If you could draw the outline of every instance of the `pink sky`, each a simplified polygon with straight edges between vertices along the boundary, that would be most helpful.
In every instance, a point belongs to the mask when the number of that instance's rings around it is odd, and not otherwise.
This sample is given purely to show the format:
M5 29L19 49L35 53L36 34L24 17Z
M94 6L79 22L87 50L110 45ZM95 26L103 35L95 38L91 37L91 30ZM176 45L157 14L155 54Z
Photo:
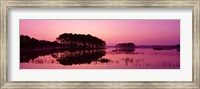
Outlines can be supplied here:
M118 43L134 42L137 45L173 45L180 44L180 20L20 20L20 35L27 35L31 37L33 37L37 39L42 40L54 41L60 34L65 33L87 34L90 34L99 38L105 41L107 41L106 42L108 46L117 44Z

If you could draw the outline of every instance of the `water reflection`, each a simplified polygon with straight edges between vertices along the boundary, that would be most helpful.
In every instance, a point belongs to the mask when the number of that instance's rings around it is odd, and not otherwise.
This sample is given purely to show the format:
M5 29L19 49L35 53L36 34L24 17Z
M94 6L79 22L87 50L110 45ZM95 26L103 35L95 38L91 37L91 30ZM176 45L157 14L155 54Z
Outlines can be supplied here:
M36 50L21 50L20 55L20 59L21 65L20 65L22 69L33 68L68 68L87 69L179 69L180 67L180 53L175 50L160 50L158 51L150 49L140 49L142 48L130 49L126 50L122 49L109 48L107 49L86 50L45 50L45 51L40 49Z
M116 50L113 50L113 52L125 52L130 53L135 51L135 48L122 48L116 47Z
M65 49L61 50L51 50L37 49L28 49L26 50L20 50L20 62L28 62L32 59L38 58L39 56L43 56L51 54L57 52L61 52Z
M26 62L32 63L43 64L48 63L46 64L53 63L58 63L64 65L68 65L85 64L89 64L93 61L96 61L105 62L110 60L100 59L98 58L102 58L100 57L105 56L106 52L104 49L99 49L95 50L67 50L59 52L55 51L56 52L50 51L38 51L37 53L35 49L32 53L31 50L29 50L21 51L20 58L21 58L20 61L21 63Z
M52 54L53 56L54 54L54 56L60 64L65 65L69 65L84 64L89 64L93 61L99 61L97 60L103 56L105 56L105 52L106 54L105 50L101 49L98 50L81 50L72 52L66 51Z

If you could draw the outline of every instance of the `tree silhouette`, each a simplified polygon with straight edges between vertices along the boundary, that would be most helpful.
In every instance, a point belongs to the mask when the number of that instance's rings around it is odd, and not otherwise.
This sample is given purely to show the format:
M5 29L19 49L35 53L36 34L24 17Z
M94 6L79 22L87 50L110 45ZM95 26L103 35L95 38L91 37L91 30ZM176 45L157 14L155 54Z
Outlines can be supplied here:
M116 45L116 50L119 51L132 52L136 51L135 50L135 44L133 43L120 43Z
M57 47L71 49L75 49L79 50L84 49L96 49L105 48L106 42L101 39L98 38L94 36L91 36L89 33L88 35L80 34L65 33L58 36L54 42L52 42L44 40L40 40L33 38L28 37L30 36L24 35L20 35L20 48L24 49L27 48L53 48Z
M103 48L105 48L106 42L101 39L98 38L94 36L90 36L92 35L88 34L89 35L79 34L65 33L60 35L58 35L60 36L56 38L56 40L58 43L65 44L69 47L72 48L78 48L83 49L81 48L88 49Z
M116 45L116 47L127 48L131 48L135 47L135 44L133 43L120 43Z
M52 42L43 40L38 40L34 38L30 38L29 36L24 35L20 35L20 48L24 49L27 48L46 48L50 47L53 48L59 46L59 47L62 46L66 46L63 44L57 43L56 41Z

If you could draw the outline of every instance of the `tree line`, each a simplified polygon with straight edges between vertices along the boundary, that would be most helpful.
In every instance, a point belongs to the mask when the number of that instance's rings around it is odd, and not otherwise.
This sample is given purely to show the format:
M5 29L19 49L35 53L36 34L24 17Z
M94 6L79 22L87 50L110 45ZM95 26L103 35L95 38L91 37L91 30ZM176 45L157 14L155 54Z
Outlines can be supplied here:
M20 48L49 48L59 48L76 49L90 49L105 48L106 42L101 39L98 38L94 36L90 36L92 35L88 34L89 35L81 34L64 33L62 33L64 34L59 35L56 39L56 40L52 42L44 40L40 40L33 38L30 37L26 35L20 35Z
M91 36L89 33L88 35L82 34L75 34L69 33L65 33L60 35L58 36L60 37L56 38L56 42L63 44L67 44L69 46L67 47L74 48L104 48L106 44L104 40L103 42L103 40L98 38L94 36Z
M20 48L40 48L55 47L59 45L61 46L65 46L56 42L57 41L52 42L44 40L40 40L33 38L30 37L26 35L20 35Z

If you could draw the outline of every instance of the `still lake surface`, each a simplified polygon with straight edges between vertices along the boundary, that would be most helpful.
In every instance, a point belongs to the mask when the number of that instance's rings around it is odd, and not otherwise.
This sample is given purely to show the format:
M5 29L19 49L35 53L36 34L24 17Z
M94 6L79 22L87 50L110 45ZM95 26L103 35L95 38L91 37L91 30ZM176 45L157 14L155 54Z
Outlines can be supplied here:
M47 50L43 51L39 50L29 50L21 51L20 54L20 69L180 69L180 53L177 49L165 50L154 50L151 48L136 48L133 50L117 50L113 47L110 47L106 49L90 50L76 50L72 51L64 50L55 50L57 51Z

